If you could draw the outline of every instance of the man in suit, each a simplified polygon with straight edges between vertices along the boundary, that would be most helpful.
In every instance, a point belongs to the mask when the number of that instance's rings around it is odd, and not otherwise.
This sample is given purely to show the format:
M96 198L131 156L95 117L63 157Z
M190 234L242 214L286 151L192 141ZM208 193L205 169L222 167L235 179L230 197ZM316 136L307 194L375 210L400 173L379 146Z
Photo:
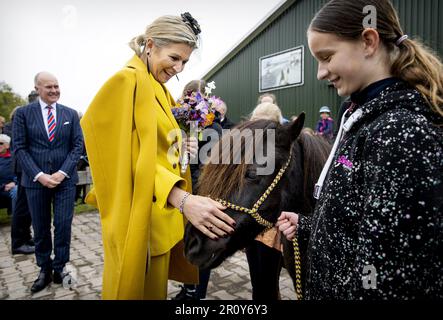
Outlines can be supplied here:
M51 73L41 72L35 76L34 83L39 96L38 101L18 109L14 118L13 129L14 152L23 171L21 184L26 190L26 194L31 215L34 232L35 252L37 263L41 269L38 277L31 287L31 292L37 292L45 288L50 282L61 283L68 274L64 271L65 264L69 261L69 255L71 235L71 225L73 217L75 192L78 179L76 168L83 146L83 139L77 111L57 103L60 96L60 91L57 79ZM51 203L53 207L54 231L54 260L51 259L52 247L51 224Z

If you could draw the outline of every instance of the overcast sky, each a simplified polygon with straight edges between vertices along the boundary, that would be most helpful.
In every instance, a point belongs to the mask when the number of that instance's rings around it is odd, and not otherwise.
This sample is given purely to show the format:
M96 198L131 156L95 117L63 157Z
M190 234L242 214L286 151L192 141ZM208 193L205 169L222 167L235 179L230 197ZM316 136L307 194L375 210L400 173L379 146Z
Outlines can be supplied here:
M33 88L33 78L36 73L43 70L51 72L58 78L61 89L60 103L84 112L97 91L107 79L122 67L131 57L133 53L126 43L133 37L144 32L145 27L159 16L167 14L178 15L188 10L199 22L202 30L202 46L191 58L184 71L179 75L180 81L173 78L166 84L174 97L178 97L184 85L190 80L199 78L207 71L279 4L283 0L186 0L71 0L18 0L10 1L0 0L0 81L4 81L12 86L14 91L25 97Z

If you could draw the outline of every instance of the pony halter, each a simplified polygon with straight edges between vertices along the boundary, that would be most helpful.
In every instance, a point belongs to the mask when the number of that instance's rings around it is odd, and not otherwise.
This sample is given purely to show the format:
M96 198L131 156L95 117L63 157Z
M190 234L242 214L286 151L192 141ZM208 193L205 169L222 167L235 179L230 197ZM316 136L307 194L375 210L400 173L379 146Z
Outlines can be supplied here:
M289 156L286 162L283 166L279 171L271 184L253 206L253 208L251 209L239 206L222 199L213 199L216 201L233 210L246 213L252 216L256 222L268 229L272 228L274 225L274 223L270 222L262 217L258 214L258 210L263 203L279 182L287 169L290 163L292 156L292 147L290 150Z
M255 204L254 204L252 209L247 208L236 205L222 199L214 199L219 202L225 206L236 211L244 212L252 216L255 220L258 223L266 228L265 232L266 231L273 228L274 224L268 221L262 217L258 214L258 210L263 203L279 182L287 169L290 163L292 156L292 147L291 149L287 161L279 171L273 181L270 185ZM296 236L293 240L294 260L295 269L296 285L296 297L301 300L303 297L302 293L301 274L301 259L298 241Z

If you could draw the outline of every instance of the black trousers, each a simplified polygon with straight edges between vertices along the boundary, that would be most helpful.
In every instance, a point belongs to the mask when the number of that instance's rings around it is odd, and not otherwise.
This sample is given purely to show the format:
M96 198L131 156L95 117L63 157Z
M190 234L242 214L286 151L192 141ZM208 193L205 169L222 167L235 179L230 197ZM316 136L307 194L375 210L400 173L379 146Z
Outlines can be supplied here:
M34 232L35 252L37 264L41 269L46 270L52 269L58 272L62 271L65 265L69 260L70 252L71 230L74 209L75 195L76 190L75 185L62 184L53 189L43 188L26 188L26 192L29 206L31 213ZM54 260L51 259L52 247L51 224L51 203L53 207L54 241Z
M279 279L282 266L282 253L276 249L271 248L258 241L254 241L250 246L246 248L246 252L247 260L249 265L252 288L252 299L256 301L275 301L280 299L279 288Z
M26 243L32 239L31 232L31 217L26 196L26 189L20 185L21 177L21 173L16 173L18 179L17 192L17 198L15 208L12 214L11 229L11 243L12 249L16 249Z
M190 284L185 284L184 286L188 289L195 289L196 291L196 297L198 300L205 299L206 297L207 290L208 284L210 278L211 270L209 269L199 269L199 283L198 285Z

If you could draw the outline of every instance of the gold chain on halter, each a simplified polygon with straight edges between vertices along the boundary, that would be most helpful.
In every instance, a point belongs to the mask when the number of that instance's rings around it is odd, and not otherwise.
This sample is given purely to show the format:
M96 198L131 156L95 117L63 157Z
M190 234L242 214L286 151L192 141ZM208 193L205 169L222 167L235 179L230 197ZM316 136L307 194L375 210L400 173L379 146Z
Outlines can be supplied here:
M281 168L271 184L254 205L252 209L247 208L236 205L222 199L213 199L219 202L225 206L236 211L242 212L246 213L250 215L261 225L269 229L273 227L274 223L269 222L258 214L258 209L263 203L276 186L282 177L289 165L292 157L292 148L291 150L288 159L283 167Z
M269 222L258 214L258 210L263 203L276 186L282 177L289 165L292 157L292 149L291 147L290 152L288 159L283 167L281 168L271 184L255 204L254 204L252 209L247 208L233 204L225 200L221 199L213 199L219 202L223 205L233 210L246 213L252 216L255 220L258 223L266 228L264 232L270 229L274 226L274 223ZM302 300L301 273L301 261L299 247L297 237L294 237L293 242L295 266L296 278L296 296L298 300Z

